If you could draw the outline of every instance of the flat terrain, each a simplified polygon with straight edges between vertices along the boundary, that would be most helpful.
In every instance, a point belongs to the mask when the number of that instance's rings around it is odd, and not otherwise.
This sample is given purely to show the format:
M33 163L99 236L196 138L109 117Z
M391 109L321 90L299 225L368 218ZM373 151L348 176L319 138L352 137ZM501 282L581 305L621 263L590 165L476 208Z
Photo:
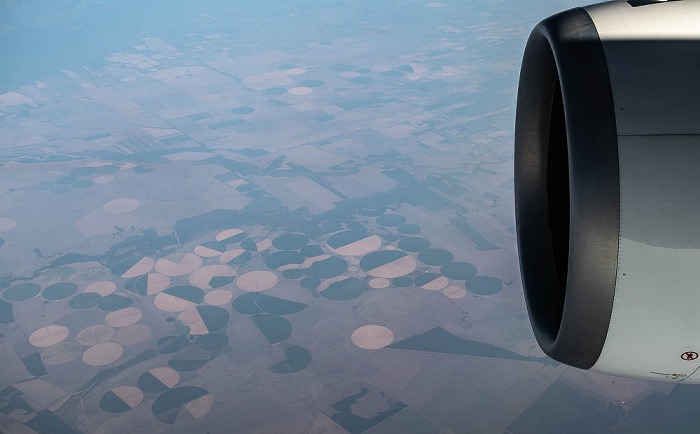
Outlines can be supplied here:
M46 37L45 51L1 53L7 70L19 57L44 69L18 64L11 83L22 82L0 94L0 429L10 433L497 433L697 432L700 390L604 376L561 366L540 352L529 325L519 278L513 209L513 126L519 64L528 33L538 20L568 6L555 1L393 1L207 2L179 10L179 2L158 7L68 4L62 12L9 5L7 40L30 44L32 34Z

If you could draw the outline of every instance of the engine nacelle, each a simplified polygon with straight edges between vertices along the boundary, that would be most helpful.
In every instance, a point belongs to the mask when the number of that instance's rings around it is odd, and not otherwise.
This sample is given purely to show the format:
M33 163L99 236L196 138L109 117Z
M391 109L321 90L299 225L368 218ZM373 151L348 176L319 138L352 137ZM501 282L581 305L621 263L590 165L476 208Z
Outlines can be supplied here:
M523 284L531 322L539 345L548 356L568 365L621 376L700 384L700 123L700 0L632 0L611 2L569 10L538 23L527 42L520 78L515 139L515 197L518 244Z

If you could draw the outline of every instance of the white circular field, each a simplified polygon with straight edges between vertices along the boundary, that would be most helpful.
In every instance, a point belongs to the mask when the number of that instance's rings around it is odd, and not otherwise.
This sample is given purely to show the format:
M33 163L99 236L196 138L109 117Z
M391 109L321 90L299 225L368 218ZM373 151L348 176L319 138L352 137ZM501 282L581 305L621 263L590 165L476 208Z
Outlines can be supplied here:
M236 282L237 286L244 291L253 292L261 292L269 289L275 286L278 281L277 275L268 271L252 271L240 276Z
M98 344L87 349L83 354L82 358L85 363L91 366L103 366L112 363L121 357L123 350L122 346L113 342L106 342L104 343Z
M36 347L46 347L60 343L69 336L69 331L66 327L58 325L48 325L50 326L43 327L33 332L29 337L30 344Z
M139 201L135 199L127 198L123 198L119 199L116 199L108 202L103 206L103 210L107 213L112 214L116 214L127 213L136 210L140 205Z
M106 315L105 319L105 323L112 327L125 327L136 323L142 318L142 314L141 310L135 307L128 307L110 313Z
M115 283L110 281L98 281L100 282L95 282L87 286L84 290L85 293L96 293L102 296L106 296L114 292L117 287Z
M374 350L383 348L389 345L393 342L394 336L392 331L386 327L377 325L366 325L355 330L351 336L352 342L359 348L370 350Z

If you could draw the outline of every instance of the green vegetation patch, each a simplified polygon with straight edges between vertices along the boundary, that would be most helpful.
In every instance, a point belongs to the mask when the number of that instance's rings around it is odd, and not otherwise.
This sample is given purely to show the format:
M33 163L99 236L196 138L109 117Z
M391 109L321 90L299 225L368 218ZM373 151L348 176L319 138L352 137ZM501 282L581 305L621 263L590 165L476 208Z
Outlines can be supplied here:
M396 227L400 225L405 223L406 219L402 216L397 214L387 214L376 217L376 221L379 225L387 227Z
M142 391L152 393L158 393L166 391L170 388L149 372L148 371L139 377L137 383L138 386Z
M0 300L0 324L6 324L14 322L14 320L12 304L3 300Z
M309 243L309 239L306 235L299 233L287 233L289 234L284 234L277 237L272 241L274 247L280 250L298 250L304 247Z
M474 276L466 281L465 284L466 288L471 292L478 295L492 295L497 293L501 291L503 287L502 281L491 277L485 276Z
M208 358L190 359L184 359L175 357L168 360L168 365L173 369L179 372L190 372L199 369L205 365L209 360Z
M6 290L3 294L4 299L11 302L20 302L34 297L40 293L41 289L40 285L33 283L20 283L22 284L15 285Z
M284 277L291 280L296 279L297 279L303 276L304 274L303 270L299 269L290 269L282 272L283 277Z
M273 88L268 88L263 90L263 93L270 96L281 95L287 93L287 89L280 87L271 87Z
M253 239L248 238L240 242L241 249L242 248L248 251L258 251L257 244Z
M73 283L69 282L61 282L49 286L45 288L42 292L42 296L46 299L53 300L58 300L66 298L74 294L77 290L77 285Z
M253 190L247 193L246 192L246 196L252 198L259 198L264 196L267 194L262 190Z
M249 114L255 111L256 110L252 107L246 106L242 106L231 109L231 112L235 114Z
M90 176L96 173L95 168L91 167L79 167L70 171L70 175L74 177L83 177Z
M255 186L251 184L247 183L246 184L242 184L236 187L236 190L242 192L247 192L251 191L255 189Z
M226 251L226 244L228 244L224 241L218 242L220 241L209 241L199 244L202 246L222 253Z
M289 338L292 332L292 325L288 320L280 316L272 314L258 314L251 316L251 318L260 331L261 331L270 344L275 344L284 341Z
M143 258L143 256L133 256L126 258L114 263L110 267L110 272L116 276L120 276L124 274Z
M402 234L407 235L412 235L417 234L421 231L421 227L419 225L415 224L401 224L397 226L397 231Z
M440 277L441 277L441 275L437 273L425 273L416 277L414 280L415 285L420 287L431 282Z
M148 278L148 274L143 275L130 280L125 284L125 289L143 296L147 296Z
M240 242L242 240L247 236L245 232L241 232L241 233L234 235L223 240L220 242L228 244Z
M179 386L165 392L156 398L153 403L151 409L154 416L161 422L169 424L174 423L181 406L208 394L208 391L198 386Z
M328 239L327 244L332 248L336 249L345 246L372 236L371 232L360 230L348 230L346 231L340 232L333 235Z
M45 367L42 362L40 352L36 352L21 358L22 362L27 369L30 374L36 377L39 377L47 374Z
M419 253L418 258L420 261L428 265L438 266L447 264L451 262L454 258L452 254L448 251L441 249L429 249Z
M314 257L319 256L324 254L324 252L320 245L308 245L307 246L302 248L300 251L305 257Z
M226 263L229 265L242 265L248 262L252 259L252 255L250 251L245 251L238 255Z
M408 254L397 250L383 250L370 253L362 258L360 262L360 266L363 271L367 272L388 264L405 257Z
M245 315L250 315L262 313L262 310L257 306L256 302L258 294L256 293L247 293L237 297L237 298L232 301L232 306L235 311Z
M367 77L355 77L350 79L353 83L362 84L367 84L373 82L373 81L371 78Z
M469 279L477 275L477 271L476 267L471 264L464 262L452 262L441 267L442 274L451 279L456 280L464 280Z
M74 309L83 309L90 308L96 306L100 302L102 298L100 294L94 293L83 293L85 294L80 294L71 298L69 302L69 306Z
M409 287L413 285L413 279L407 276L401 276L403 277L394 278L391 282L394 287L398 287L401 288L405 287Z
M263 294L259 294L255 303L258 307L264 311L271 314L282 315L292 314L300 312L307 308L307 304L297 302Z
M63 434L73 434L77 433L73 428L49 410L44 409L35 412L33 418L23 424L38 433ZM31 414L28 410L25 414Z
M316 88L323 86L325 82L321 80L304 80L299 83L299 86L305 87Z
M121 295L115 294L111 294L102 298L98 303L98 308L103 311L113 312L118 310L123 309L129 306L133 303L133 299Z
M300 281L300 285L304 288L311 289L315 289L319 287L321 283L321 280L316 278L312 278L308 277L310 278L305 278Z
M111 413L122 413L127 411L132 408L127 404L112 391L109 391L103 395L99 401L99 405L102 410Z
M197 304L202 303L204 296L204 291L196 286L188 285L181 285L168 288L163 291L165 293Z
M265 264L268 268L275 269L275 270L281 267L294 264L296 265L300 265L304 262L306 258L300 253L295 251L286 250L282 250L268 255L265 259Z
M214 276L210 279L209 283L209 287L210 286L213 288L219 288L228 285L234 281L235 277L236 276Z
M309 365L312 359L312 354L304 347L297 345L293 345L286 349L285 350L285 359L282 361L269 367L269 371L279 374L287 374L301 371Z
M225 327L229 320L229 312L222 308L215 306L197 306L197 310L205 325L209 332L215 332Z
M320 279L335 277L344 273L348 269L348 264L343 259L334 256L321 261L315 262L308 268L304 271L308 276Z
M415 237L409 237L403 239L398 242L398 247L402 250L408 252L421 252L429 249L431 244L429 241L423 238Z
M332 283L327 288L319 293L328 299L341 301L344 300L348 300L356 298L366 291L365 283L359 279L352 277L340 281Z

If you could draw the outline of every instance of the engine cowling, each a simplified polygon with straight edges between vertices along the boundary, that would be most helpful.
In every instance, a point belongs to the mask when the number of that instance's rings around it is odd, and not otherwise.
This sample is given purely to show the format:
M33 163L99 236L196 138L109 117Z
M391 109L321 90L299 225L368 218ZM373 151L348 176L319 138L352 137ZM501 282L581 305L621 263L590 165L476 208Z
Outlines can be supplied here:
M594 371L639 378L700 383L700 133L700 0L632 0L611 2L570 10L541 21L531 32L523 58L518 95L515 142L515 204L521 274L531 323L538 343L547 355L565 364Z

